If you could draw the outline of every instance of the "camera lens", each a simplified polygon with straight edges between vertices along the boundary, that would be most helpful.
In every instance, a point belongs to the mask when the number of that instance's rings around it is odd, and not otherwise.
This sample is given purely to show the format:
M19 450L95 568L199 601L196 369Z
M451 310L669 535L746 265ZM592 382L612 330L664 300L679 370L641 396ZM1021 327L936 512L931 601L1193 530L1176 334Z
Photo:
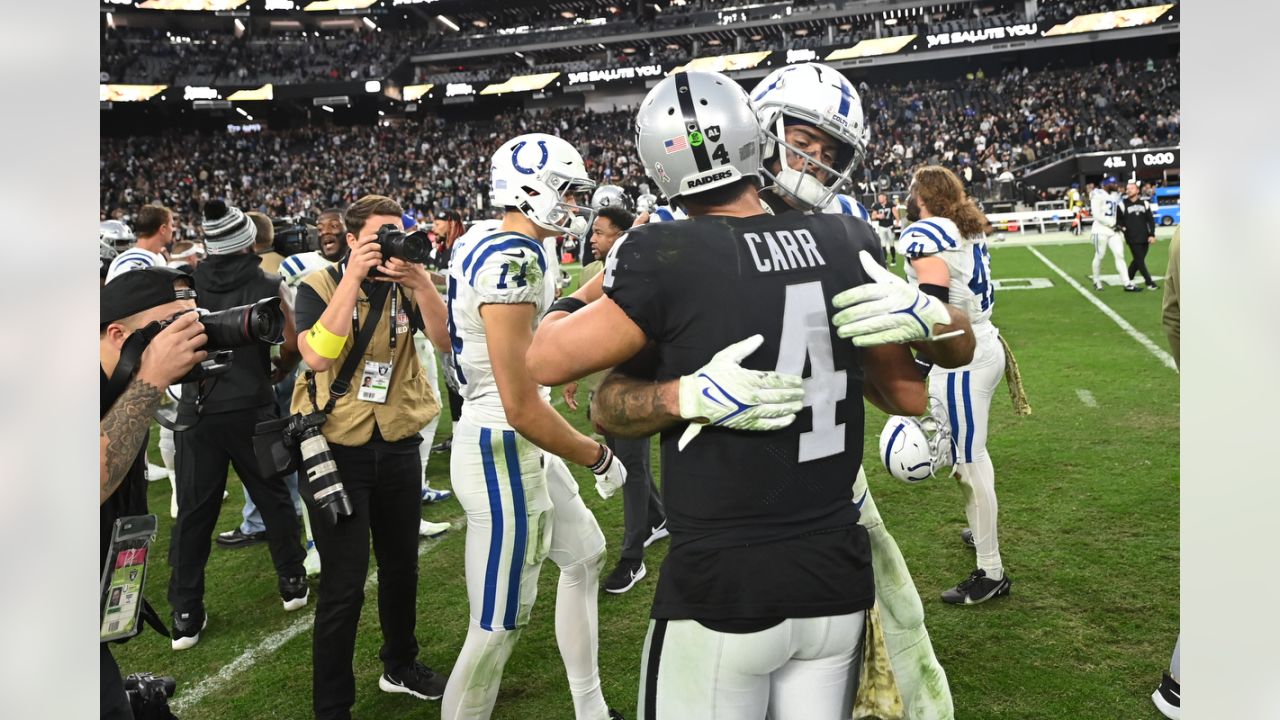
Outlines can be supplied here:
M284 318L280 297L262 299L252 304L203 314L201 320L208 338L206 348L211 350L240 347L257 343L276 344L283 342Z
M399 257L410 263L425 263L429 259L431 244L428 234L419 230L403 237Z

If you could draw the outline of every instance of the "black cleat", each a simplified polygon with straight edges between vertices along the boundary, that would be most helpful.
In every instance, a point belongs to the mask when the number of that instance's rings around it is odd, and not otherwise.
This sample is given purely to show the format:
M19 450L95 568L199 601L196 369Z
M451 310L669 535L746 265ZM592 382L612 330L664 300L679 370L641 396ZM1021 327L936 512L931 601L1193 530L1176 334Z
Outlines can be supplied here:
M604 587L605 591L614 594L619 594L627 592L639 581L645 577L646 569L642 560L629 560L622 557L605 582Z
M179 613L175 612L172 617L171 645L173 650L183 650L192 647L199 642L201 632L207 625L208 617L202 608L199 612Z
M1124 286L1124 292L1141 292L1142 289L1132 284Z
M1180 683L1172 679L1169 674L1165 671L1160 685L1151 697L1153 702L1159 711L1167 718L1174 720L1180 720Z
M975 605L1000 596L1006 596L1010 594L1011 581L1006 573L1002 579L998 581L987 578L985 571L981 569L975 569L968 577L954 588L945 591L940 595L943 601L950 604L965 605Z
M380 677L379 684L380 689L389 693L405 693L422 700L436 700L442 698L447 684L447 676L433 671L421 663L416 661L411 665L394 672L385 673Z
M1147 284L1146 287L1149 290L1158 290L1159 288L1158 284L1157 284L1153 282Z
M618 711L614 709L610 708L608 711L608 716L609 720L625 720L625 717Z
M295 577L279 577L278 586L285 611L292 611L300 609L307 605L309 597L309 589L305 575Z
M973 531L969 528L964 528L960 535L963 543L972 549L976 549L976 544L974 540Z

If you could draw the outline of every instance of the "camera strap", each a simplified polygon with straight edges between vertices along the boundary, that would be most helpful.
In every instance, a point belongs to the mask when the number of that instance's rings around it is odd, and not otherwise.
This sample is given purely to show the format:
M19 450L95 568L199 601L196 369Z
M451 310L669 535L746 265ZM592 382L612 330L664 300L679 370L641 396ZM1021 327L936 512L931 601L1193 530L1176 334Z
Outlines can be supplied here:
M390 289L387 284L380 284L370 294L370 318L374 318L374 322L367 322L358 332L354 345L330 386L328 402L321 412L327 415L332 411L338 401L349 392L351 379L357 366L361 364L364 353L372 338ZM308 374L308 391L314 407L315 397L314 374ZM394 317L391 327L394 333Z

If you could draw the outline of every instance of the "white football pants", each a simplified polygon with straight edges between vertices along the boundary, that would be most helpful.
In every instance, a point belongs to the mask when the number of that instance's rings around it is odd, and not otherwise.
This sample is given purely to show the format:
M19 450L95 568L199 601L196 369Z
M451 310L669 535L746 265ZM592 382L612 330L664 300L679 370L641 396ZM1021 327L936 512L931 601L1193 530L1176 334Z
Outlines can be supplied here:
M1095 252L1092 262L1092 278L1095 283L1100 282L1100 273L1102 260L1109 249L1112 254L1117 273L1123 285L1129 285L1131 281L1128 277L1123 238L1119 233L1109 232L1093 232L1092 237Z
M1002 570L997 534L998 505L995 490L995 474L986 446L992 397L1004 373L1005 353L994 327L975 328L976 346L973 362L955 370L935 366L930 373L929 392L935 414L946 413L937 419L950 427L954 463L965 502L965 512L976 543L978 567L997 577Z
M638 720L837 720L850 717L856 685L857 670L866 613L861 611L847 615L789 619L763 631L741 634L712 631L695 620L651 620L642 657Z
M533 608L542 561L549 558L561 568L556 604L556 636L573 697L576 720L607 720L607 710L599 682L597 594L606 541L595 519L578 494L577 485L562 459L545 453L512 430L478 427L464 418L455 425L450 467L453 489L467 516L465 571L471 620L466 639L449 679L442 705L442 720L470 720L490 718L504 667Z

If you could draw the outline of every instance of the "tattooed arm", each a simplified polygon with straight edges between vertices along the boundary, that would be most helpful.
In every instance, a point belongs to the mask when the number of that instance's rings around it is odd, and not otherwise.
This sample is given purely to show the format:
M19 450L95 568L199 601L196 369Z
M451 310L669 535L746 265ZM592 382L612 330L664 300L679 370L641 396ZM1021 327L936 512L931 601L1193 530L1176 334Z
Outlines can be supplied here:
M613 370L604 380L595 392L591 407L591 418L605 433L612 436L637 438L646 437L685 421L680 414L679 379L660 382L638 379Z
M142 447L154 412L159 405L163 394L162 390L139 378L135 377L100 421L100 505L105 502L120 486Z

